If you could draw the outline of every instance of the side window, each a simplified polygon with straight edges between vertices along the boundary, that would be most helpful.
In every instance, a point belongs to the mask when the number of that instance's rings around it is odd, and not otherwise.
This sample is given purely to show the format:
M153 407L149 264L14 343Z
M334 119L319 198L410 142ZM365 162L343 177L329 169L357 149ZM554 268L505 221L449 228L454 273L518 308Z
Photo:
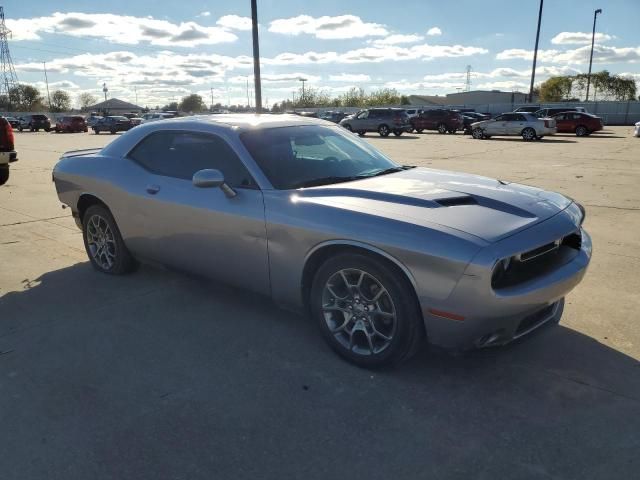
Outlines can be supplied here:
M128 157L148 170L156 174L190 181L196 172L203 169L218 169L224 174L226 182L233 187L255 187L255 183L245 167L226 141L216 135L187 132L163 131L150 134L145 138L129 153Z
M495 121L502 121L506 120L506 115L500 115L494 118Z
M359 113L357 117L359 119L365 119L369 116L369 112L368 111L364 111L360 113Z
M527 119L524 115L520 114L516 114L518 115L512 115L515 117L514 120L519 121L527 121Z
M383 116L379 110L370 110L369 113L369 118L380 118Z

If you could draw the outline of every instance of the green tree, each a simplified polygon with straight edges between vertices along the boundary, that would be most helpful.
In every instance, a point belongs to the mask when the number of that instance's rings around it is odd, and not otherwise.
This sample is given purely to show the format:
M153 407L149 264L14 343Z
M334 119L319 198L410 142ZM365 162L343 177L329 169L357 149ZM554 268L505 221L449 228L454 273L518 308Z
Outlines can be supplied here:
M84 110L93 105L97 102L97 98L91 94L87 92L82 92L84 93L79 94L77 100L80 107L80 108Z
M178 103L174 101L175 102L171 102L168 104L163 106L162 109L164 111L177 111L179 107ZM158 106L156 106L156 110L158 110Z
M186 112L201 112L207 108L201 96L197 94L192 94L183 98L179 106L179 110Z
M9 100L13 108L19 111L33 111L42 109L42 98L38 89L30 85L20 84L19 85L10 89L9 94Z
M71 99L68 93L64 91L60 90L55 90L51 96L51 112L63 112L71 110Z
M543 102L559 102L570 97L574 81L574 77L568 76L557 76L555 77L551 77L540 85L540 92L539 99Z
M615 74L611 74L606 70L600 71L591 74L590 92L589 100L606 100L625 101L635 99L637 92L637 87L635 81L631 78L626 78ZM588 82L588 74L579 74L575 76L575 86L578 96L586 96L586 86Z
M366 106L367 97L366 99L364 89L354 87L339 97L340 102L340 106L347 107L362 107Z
M383 88L370 93L367 98L367 104L370 106L379 106L396 105L400 103L400 96L396 90L387 88Z

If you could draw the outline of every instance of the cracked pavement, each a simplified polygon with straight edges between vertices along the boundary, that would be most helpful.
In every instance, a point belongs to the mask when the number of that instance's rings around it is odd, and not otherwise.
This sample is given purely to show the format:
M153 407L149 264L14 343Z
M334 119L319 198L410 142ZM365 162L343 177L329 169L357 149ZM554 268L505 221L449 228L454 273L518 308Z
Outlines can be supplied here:
M266 299L199 279L146 266L126 278L101 275L91 269L70 211L60 209L50 172L62 151L106 145L113 135L16 133L19 161L12 165L10 183L0 188L0 418L4 434L0 443L1 479L56 479L364 478L585 479L638 478L640 466L640 253L640 139L631 137L631 127L607 127L603 133L582 139L566 134L530 143L508 138L477 141L461 135L417 134L394 138L364 137L398 162L474 173L553 189L578 200L588 208L585 225L594 241L594 257L584 281L568 297L561 325L543 329L511 346L455 356L426 350L399 369L371 372L346 364L328 349L310 320L278 309Z

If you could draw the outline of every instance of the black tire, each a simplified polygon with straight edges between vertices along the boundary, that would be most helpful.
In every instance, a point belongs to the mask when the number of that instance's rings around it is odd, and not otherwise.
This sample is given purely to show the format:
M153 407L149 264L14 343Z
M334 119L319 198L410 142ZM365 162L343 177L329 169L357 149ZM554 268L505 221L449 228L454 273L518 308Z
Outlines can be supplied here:
M486 138L484 132L482 128L478 127L477 127L472 130L472 135L474 139L482 139Z
M82 219L83 231L83 239L86 252L93 267L100 272L115 275L119 275L131 272L135 268L136 263L126 247L123 241L115 220L108 209L101 205L93 205L87 209ZM89 235L91 237L90 224L95 225L95 222L102 226L107 225L111 234L109 243L105 248L113 257L111 265L107 266L108 262L100 263L94 258L95 244L90 244Z
M344 128L352 132L353 131L351 126L350 124L346 124L345 123Z
M45 130L44 128L45 132L50 132L51 130L51 128L45 128Z
M18 131L21 132L23 131L23 127L21 126L22 125L18 126Z
M424 129L419 128L421 129L416 129L416 132L419 134L423 133Z
M366 131L365 130L361 130L356 133L361 137L364 137L366 135Z
M411 357L423 343L425 336L424 326L419 306L413 294L413 287L404 276L377 259L366 255L345 253L328 259L316 272L311 290L309 303L314 320L318 323L325 339L332 349L345 359L361 367L372 368L398 364ZM341 271L350 269L362 271L378 282L389 293L385 300L379 300L377 304L383 302L391 306L390 310L395 311L395 324L390 332L385 325L394 320L387 320L374 314L362 313L372 320L367 320L367 329L371 329L373 325L377 325L376 329L384 331L391 338L388 342L374 334L373 339L378 339L387 346L374 353L364 354L357 351L366 337L362 331L356 331L352 337L355 341L351 348L343 343L347 334L332 332L328 324L336 318L338 322L344 322L346 314L342 317L332 317L341 313L327 312L329 319L325 318L323 307L325 288L330 279ZM363 295L360 306L367 302ZM365 348L369 348L365 341ZM390 300L390 305L386 300Z
M9 167L10 166L6 165L4 166L0 166L0 186L6 184L9 178Z
M443 123L442 123L437 126L437 129L440 134L444 134L447 133L448 130L445 124Z
M455 129L451 129L447 131L449 132L447 133L452 134L456 134L457 130Z
M586 126L580 125L578 126L577 126L575 131L576 135L576 136L580 137L589 135L590 132L589 131Z
M115 133L116 135L116 130L110 130L110 134L114 135Z
M522 137L524 141L531 141L537 138L537 134L535 130L530 127L526 127L528 128L523 129L521 133Z
M394 130L393 132L395 136L401 136L403 132L400 130Z
M390 134L391 130L390 129L386 124L383 124L378 127L378 132L381 137L386 137Z
M99 134L100 133L99 129L95 128L93 129L95 134Z

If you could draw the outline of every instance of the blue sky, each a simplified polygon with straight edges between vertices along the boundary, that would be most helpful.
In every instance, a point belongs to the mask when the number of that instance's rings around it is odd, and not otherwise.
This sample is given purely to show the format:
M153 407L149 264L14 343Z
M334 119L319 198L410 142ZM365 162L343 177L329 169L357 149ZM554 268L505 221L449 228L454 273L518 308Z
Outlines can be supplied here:
M388 86L406 94L446 94L463 86L467 64L472 66L472 89L527 90L539 1L459 0L455 2L407 0L399 2L363 0L309 2L288 0L258 0L264 97L270 104L289 97L299 88L301 75L309 80L307 84L337 95L354 85L370 90ZM132 1L86 2L59 0L52 2L12 2L4 8L8 26L14 33L9 45L20 81L43 87L42 62L46 62L51 88L64 88L75 98L84 90L102 97L101 86L106 81L110 95L149 106L161 105L190 93L199 93L209 102L212 87L215 102L246 103L246 82L251 76L250 0L222 1ZM594 71L605 69L640 79L640 40L635 31L640 15L640 0L579 0L547 1L543 12L537 80L541 81L551 75L587 71L593 11L601 7L604 13L598 19Z

